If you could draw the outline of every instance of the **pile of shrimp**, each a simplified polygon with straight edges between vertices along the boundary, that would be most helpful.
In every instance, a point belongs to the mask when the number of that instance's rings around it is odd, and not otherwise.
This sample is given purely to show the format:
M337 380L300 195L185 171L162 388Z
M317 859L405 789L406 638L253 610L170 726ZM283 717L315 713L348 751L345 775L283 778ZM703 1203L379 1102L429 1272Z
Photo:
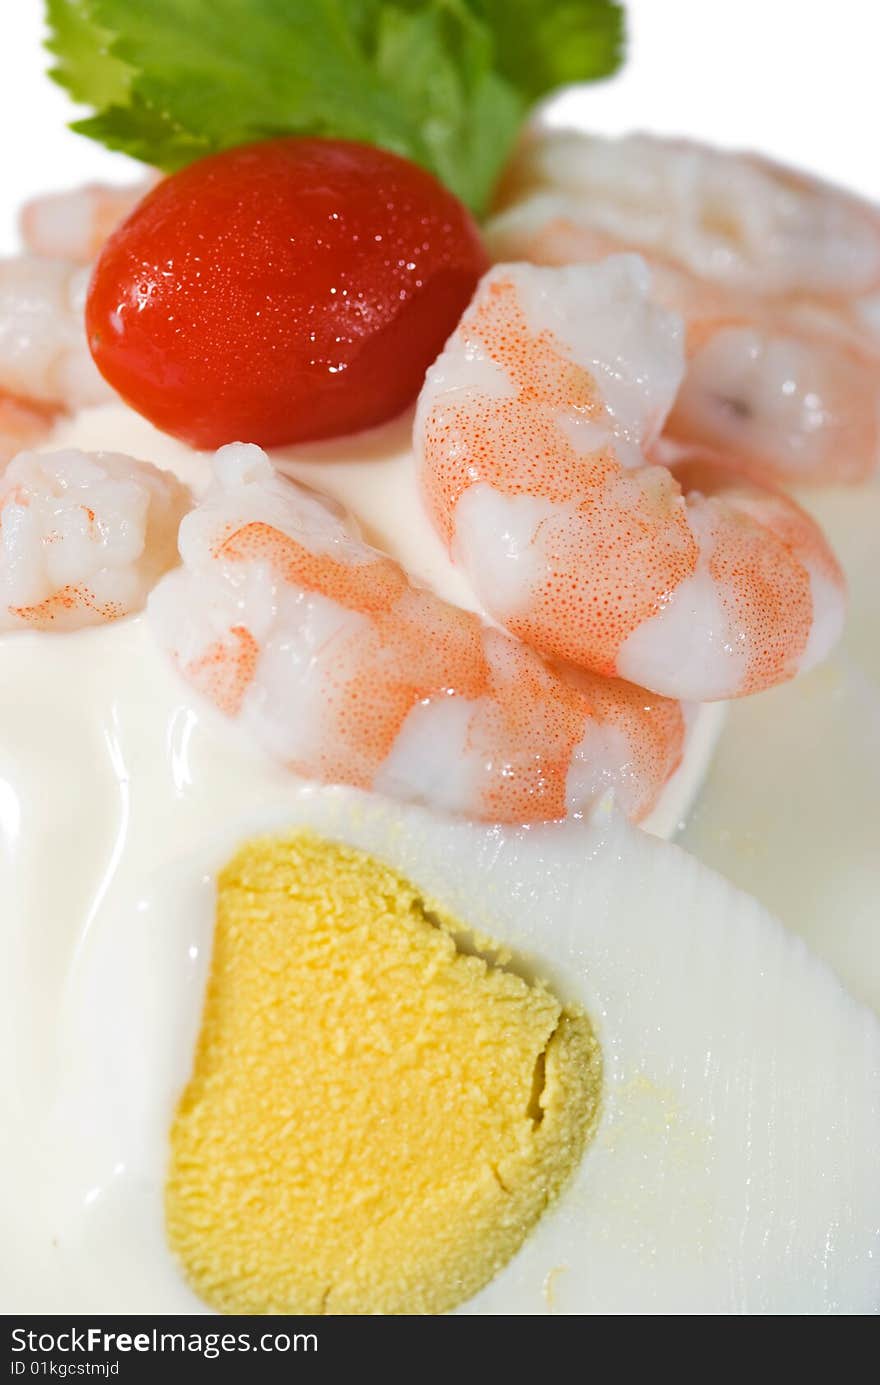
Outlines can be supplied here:
M637 251L652 266L655 297L681 315L686 325L687 371L667 425L667 433L683 443L701 445L788 482L857 482L874 473L880 461L880 213L854 196L759 158L641 134L609 139L569 131L533 130L526 136L501 185L498 213L486 230L495 257L554 265L596 260L621 251Z
M860 203L759 163L643 139L607 142L546 136L523 146L504 185L508 206L488 227L494 248L517 259L490 269L425 382L415 412L412 462L429 517L485 617L453 607L413 581L397 562L366 544L338 507L278 474L261 449L235 442L217 452L210 487L196 505L177 481L143 462L108 454L22 454L0 480L0 629L73 630L146 609L153 637L188 685L294 772L497 822L541 821L585 813L608 792L633 821L647 816L682 759L689 703L749 695L799 675L824 658L842 630L844 577L818 526L770 477L853 478L874 466L878 374L871 335L871 296L880 286L880 230ZM27 211L29 255L0 268L0 433L37 445L57 413L100 399L75 297L106 228L136 197L133 189L111 205L92 189Z

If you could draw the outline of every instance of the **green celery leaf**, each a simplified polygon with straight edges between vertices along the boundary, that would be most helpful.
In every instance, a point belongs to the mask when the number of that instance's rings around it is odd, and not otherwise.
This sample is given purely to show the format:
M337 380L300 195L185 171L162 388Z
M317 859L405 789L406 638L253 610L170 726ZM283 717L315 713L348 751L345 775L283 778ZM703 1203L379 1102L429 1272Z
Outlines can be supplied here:
M472 19L465 4L453 0L448 6L424 6L407 13L404 8L385 7L380 19L376 52L377 72L382 83L392 89L411 127L420 131L421 154L405 150L425 164L466 203L479 212L485 209L500 165L515 138L525 110L525 101L491 69L492 47L484 27Z
M213 151L211 145L205 140L190 133L135 97L128 106L109 106L95 115L73 122L71 129L104 144L107 148L123 152L152 166L171 172Z
M560 85L606 77L616 71L622 61L625 37L623 8L613 0L470 0L475 12L485 19L494 35L499 71L530 100L536 100Z
M50 32L46 47L58 60L48 74L69 92L75 101L98 108L126 101L131 74L127 65L109 51L110 35L99 27L90 16L88 0L46 0L46 11Z
M204 153L274 135L297 133L355 138L390 149L427 167L478 213L482 212L529 103L558 83L610 71L619 57L620 9L606 0L535 4L528 0L148 0L46 0L53 33L50 46L61 60L53 74L77 99L91 104L96 114L75 124L78 131L169 171Z

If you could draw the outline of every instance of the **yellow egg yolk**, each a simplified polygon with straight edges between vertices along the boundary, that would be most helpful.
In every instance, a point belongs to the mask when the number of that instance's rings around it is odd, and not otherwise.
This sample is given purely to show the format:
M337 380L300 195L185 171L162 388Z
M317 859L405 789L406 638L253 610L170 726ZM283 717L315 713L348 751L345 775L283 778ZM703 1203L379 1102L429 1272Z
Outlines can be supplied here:
M580 1159L596 1119L601 1082L601 1053L586 1015L561 1004L544 984L523 979L493 944L483 946L385 863L304 832L287 839L265 837L246 843L220 875L212 962L194 1068L173 1122L166 1200L168 1240L192 1288L212 1307L229 1314L416 1314L444 1312L470 1297L509 1260Z

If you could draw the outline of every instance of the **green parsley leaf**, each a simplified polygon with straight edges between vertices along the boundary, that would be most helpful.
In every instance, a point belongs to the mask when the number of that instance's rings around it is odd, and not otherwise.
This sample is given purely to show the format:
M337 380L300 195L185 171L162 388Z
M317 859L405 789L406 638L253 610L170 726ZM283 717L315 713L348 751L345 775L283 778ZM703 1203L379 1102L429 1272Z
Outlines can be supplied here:
M621 9L611 0L333 0L82 0L47 0L51 50L59 60L50 74L95 113L72 127L89 137L169 171L208 152L274 135L300 133L358 139L388 148L429 168L478 213L482 212L529 104L561 83L607 75L620 63L622 40Z

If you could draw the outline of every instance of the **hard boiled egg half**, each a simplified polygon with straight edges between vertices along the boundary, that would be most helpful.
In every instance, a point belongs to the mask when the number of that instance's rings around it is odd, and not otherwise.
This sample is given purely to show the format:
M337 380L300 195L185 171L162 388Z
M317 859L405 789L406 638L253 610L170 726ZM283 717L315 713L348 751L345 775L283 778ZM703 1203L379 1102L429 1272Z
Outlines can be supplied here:
M753 902L679 850L599 810L593 821L510 830L458 822L354 792L290 784L271 807L201 815L204 842L158 870L133 870L83 937L55 1021L55 1076L38 1098L7 1073L4 1100L28 1135L4 1153L3 1217L21 1255L5 1269L4 1301L15 1310L333 1314L866 1314L880 1303L878 1143L880 1139L880 1034L875 1018L848 997L829 971ZM152 832L152 852L173 835L175 812L148 822L134 793L121 847ZM27 1074L37 1040L19 1014L10 1024Z

